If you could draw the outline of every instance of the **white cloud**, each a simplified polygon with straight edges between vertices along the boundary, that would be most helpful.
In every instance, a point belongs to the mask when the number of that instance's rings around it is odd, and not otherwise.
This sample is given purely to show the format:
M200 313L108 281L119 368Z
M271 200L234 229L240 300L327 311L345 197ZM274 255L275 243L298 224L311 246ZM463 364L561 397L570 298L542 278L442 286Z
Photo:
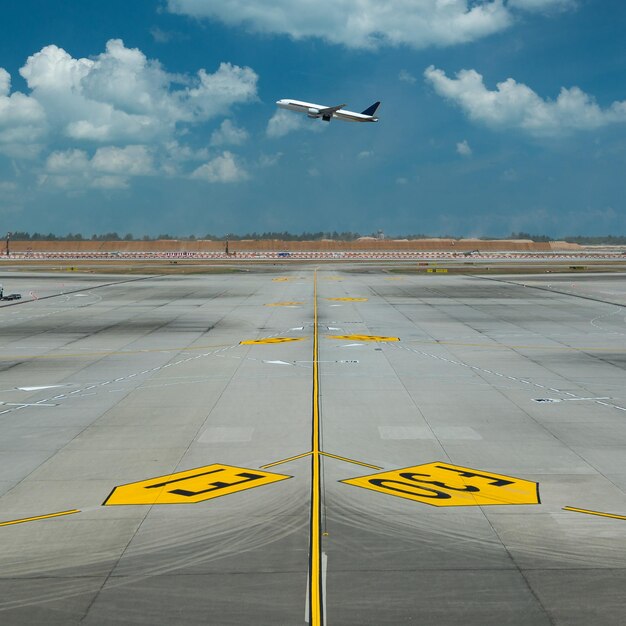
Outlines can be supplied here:
M408 179L405 177L400 177L396 178L396 184L400 185L404 185L408 184Z
M508 6L518 9L534 12L544 12L552 10L565 10L576 7L577 3L576 0L509 0Z
M458 142L456 145L456 150L459 155L463 156L467 156L467 157L472 155L472 150L470 146L467 141L468 140L463 140L462 142Z
M102 53L90 58L75 58L57 45L48 45L29 57L19 71L28 86L24 93L11 91L11 75L0 67L0 154L21 158L40 158L31 173L43 184L71 190L93 187L112 189L127 186L133 177L161 173L170 176L188 176L190 169L209 159L209 150L192 148L183 140L193 126L229 114L234 106L256 101L258 76L252 69L222 62L213 73L201 68L194 74L175 75L167 72L158 60L148 59L140 49L126 47L120 39L110 39ZM239 166L228 168L236 162L229 152L212 161L206 176L217 180L240 179L246 172ZM215 145L239 145L247 139L247 132L226 119L213 136ZM66 147L63 151L53 149L60 144ZM198 161L193 167L185 166L191 161Z
M248 175L245 169L237 163L235 156L230 151L224 151L221 155L214 158L196 169L190 176L193 178L209 182L230 183L242 181L247 179Z
M88 170L90 166L88 154L85 151L76 149L54 152L48 156L45 168L47 172L55 174L60 173L64 174L84 172Z
M291 132L301 130L307 130L315 132L320 132L326 127L327 123L317 119L310 119L303 115L281 109L276 111L268 123L266 131L267 136L271 138L279 138L284 136Z
M248 134L246 130L235 125L229 119L225 119L217 130L212 133L210 143L215 146L224 145L240 145L246 142L248 138Z
M91 162L93 169L99 172L129 176L134 176L149 175L154 173L154 168L152 155L145 145L132 145L121 148L110 146L98 148Z
M43 184L51 184L56 187L67 189L92 188L124 188L128 186L130 178L136 176L147 176L155 173L152 155L147 147L142 145L132 145L122 148L111 146L98 148L91 159L85 150L74 149L54 152L48 156L44 169L45 173L39 181Z
M374 152L369 150L365 150L358 153L357 158L362 159L366 159L372 157L374 154Z
M259 159L258 166L262 168L271 167L277 164L280 160L283 155L283 152L279 152L270 155L266 154L262 154Z
M512 128L521 130L535 136L554 136L577 130L591 130L615 123L626 123L626 101L612 103L609 108L602 108L596 103L594 98L577 87L562 88L556 100L543 99L529 87L510 78L497 84L495 90L491 91L484 84L482 75L474 70L462 70L453 78L448 78L442 70L429 66L424 73L425 77L438 94L454 102L474 121L499 129Z
M40 143L46 130L46 118L45 111L36 100L20 92L11 93L11 77L5 69L0 68L0 152L9 156L29 158L36 155L41 147Z
M414 76L406 70L402 69L399 73L398 78L401 81L411 84L415 84L417 80L415 76Z
M183 125L200 123L216 116L226 114L233 105L256 100L257 75L252 69L223 62L212 75L202 68L195 75L175 76L166 72L158 61L148 59L140 49L126 47L121 40L113 39L107 42L105 51L92 59L74 58L59 46L50 45L30 56L20 71L32 93L27 98L46 113L52 131L78 141L92 141L106 143L134 143L160 140L171 137L177 128ZM0 93L6 90L6 75L0 77ZM12 97L27 97L15 93Z
M215 19L232 26L243 26L254 32L287 35L295 39L319 37L335 44L340 44L353 48L377 48L387 45L407 45L416 48L424 48L432 45L444 46L470 42L503 30L511 24L513 18L503 0L336 0L330 8L326 3L307 0L274 0L271 5L253 0L167 0L170 12L201 18Z

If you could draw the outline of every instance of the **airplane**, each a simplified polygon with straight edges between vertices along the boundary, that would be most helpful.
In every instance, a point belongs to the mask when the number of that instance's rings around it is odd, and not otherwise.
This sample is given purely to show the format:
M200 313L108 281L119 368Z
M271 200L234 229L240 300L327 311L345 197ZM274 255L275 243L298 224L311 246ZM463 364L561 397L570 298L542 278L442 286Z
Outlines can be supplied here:
M310 118L320 118L324 121L329 122L333 118L345 121L358 122L378 122L378 118L374 116L381 102L378 101L360 113L342 109L347 105L343 104L329 107L322 105L290 99L281 99L276 102L279 108L304 113Z

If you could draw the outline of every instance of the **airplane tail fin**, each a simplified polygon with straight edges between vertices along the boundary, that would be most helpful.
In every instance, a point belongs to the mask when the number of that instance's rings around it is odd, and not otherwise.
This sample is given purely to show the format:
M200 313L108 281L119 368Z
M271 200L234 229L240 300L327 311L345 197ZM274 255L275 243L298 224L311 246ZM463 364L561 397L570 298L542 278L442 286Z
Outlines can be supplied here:
M380 101L377 101L369 107L362 112L362 115L374 116L374 115L380 104Z

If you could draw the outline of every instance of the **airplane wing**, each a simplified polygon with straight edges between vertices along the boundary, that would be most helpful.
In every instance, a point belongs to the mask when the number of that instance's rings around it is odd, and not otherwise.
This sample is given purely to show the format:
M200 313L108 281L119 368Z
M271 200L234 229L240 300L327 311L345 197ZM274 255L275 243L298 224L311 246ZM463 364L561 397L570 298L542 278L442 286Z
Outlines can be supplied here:
M329 116L346 106L346 104L342 104L336 106L324 108L319 109L319 114L323 116Z

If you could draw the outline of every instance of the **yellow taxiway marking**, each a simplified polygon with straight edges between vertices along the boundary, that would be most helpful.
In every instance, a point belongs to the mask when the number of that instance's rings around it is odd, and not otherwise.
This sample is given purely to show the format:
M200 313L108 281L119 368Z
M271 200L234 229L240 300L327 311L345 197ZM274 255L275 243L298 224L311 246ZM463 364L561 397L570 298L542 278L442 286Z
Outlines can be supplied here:
M103 504L107 506L117 505L191 504L288 479L292 476L278 474L221 464L213 464L193 469L148 479L115 487Z
M245 340L240 342L240 345L249 345L272 344L285 343L289 342L302 341L308 339L305 337L271 337L273 338L268 338L252 340Z
M314 626L322 626L324 622L323 597L322 562L321 536L322 532L321 521L321 504L322 496L321 473L320 436L319 368L318 300L317 295L317 270L314 270L314 326L313 357L313 399L312 422L312 448L311 452L312 468L310 523L309 567L309 625Z
M320 454L327 457L337 459L345 462L362 466L377 470L383 469L382 467L370 464L360 461L341 456L321 451L320 450Z
M329 335L325 336L329 339L346 340L366 341L377 342L393 342L401 340L397 337L378 336L370 335L365 335L355 334L353 335Z
M333 297L329 298L325 298L329 301L352 302L364 302L368 300L368 298L364 298L344 297Z
M313 453L309 451L309 452L304 453L297 455L284 459L277 461L261 466L260 465L261 469L266 469L272 467L292 461L309 456Z
M290 280L292 279L288 277L277 277L272 279L273 282L286 282Z
M524 504L539 504L538 483L522 479L449 464L442 462L435 462L416 466L383 472L378 474L358 477L341 481L345 483L435 506L474 506Z
M565 506L563 510L582 513L587 514L604 517L615 519L626 520L626 516L622 515L615 514L584 509L579 508L575 507Z
M325 452L320 450L319 454L323 456L366 467L377 470L383 469L382 467L345 457ZM261 466L261 469L265 469L296 460L312 455L312 451L311 451L283 459Z
M270 303L263 305L271 307L275 306L299 306L304 304L303 302L295 301L294 302L290 301L285 301L287 302L282 302Z
M2 522L0 522L0 526L6 526L19 524L34 521L52 518L69 515L81 512L81 511L77 509L69 510L31 517L13 520Z

